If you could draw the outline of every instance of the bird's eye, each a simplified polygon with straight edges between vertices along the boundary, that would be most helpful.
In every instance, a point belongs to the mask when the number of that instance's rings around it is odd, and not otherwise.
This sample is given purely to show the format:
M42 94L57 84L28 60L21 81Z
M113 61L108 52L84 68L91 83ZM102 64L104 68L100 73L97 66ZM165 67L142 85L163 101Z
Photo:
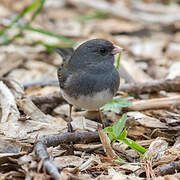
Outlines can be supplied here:
M105 48L100 48L99 50L101 54L101 55L105 55L107 51L106 50Z

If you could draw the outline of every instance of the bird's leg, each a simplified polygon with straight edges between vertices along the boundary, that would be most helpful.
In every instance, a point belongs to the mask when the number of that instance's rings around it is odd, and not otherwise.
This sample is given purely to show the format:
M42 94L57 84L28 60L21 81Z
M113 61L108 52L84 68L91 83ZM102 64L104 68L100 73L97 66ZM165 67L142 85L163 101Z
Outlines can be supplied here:
M99 119L102 124L103 128L105 128L105 125L103 120L103 116L101 110L99 108Z
M72 106L73 105L69 104L69 120L67 124L68 128L68 132L73 132L73 128L71 124L72 120Z
M69 114L67 126L68 130L69 133L73 133L73 128L71 124L72 120L72 106L74 105L69 104ZM72 140L69 144L69 146L65 154L70 155L68 154L73 155L74 153L74 148Z

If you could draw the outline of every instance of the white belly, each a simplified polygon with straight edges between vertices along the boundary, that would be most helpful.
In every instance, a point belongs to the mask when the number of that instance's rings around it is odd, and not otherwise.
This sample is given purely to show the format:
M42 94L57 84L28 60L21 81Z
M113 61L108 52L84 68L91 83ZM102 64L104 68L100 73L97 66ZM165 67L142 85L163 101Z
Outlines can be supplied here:
M111 100L112 100L113 96L111 92L110 94L110 90L103 90L105 91L95 93L93 96L87 96L89 95L84 96L84 95L79 97L76 99L73 97L71 97L68 95L61 89L61 93L65 100L69 103L77 107L86 109L91 110L96 110L98 109Z

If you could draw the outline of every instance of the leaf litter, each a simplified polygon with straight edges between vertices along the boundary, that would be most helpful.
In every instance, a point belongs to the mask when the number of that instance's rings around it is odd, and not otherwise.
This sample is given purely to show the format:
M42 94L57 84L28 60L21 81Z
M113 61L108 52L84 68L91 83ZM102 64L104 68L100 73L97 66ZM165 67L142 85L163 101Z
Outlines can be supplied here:
M24 17L22 11L32 3L44 3L40 0L35 2L31 0L27 1L22 0L12 3L3 0L0 6L1 12L0 31L7 27L7 33L1 34L1 40L0 61L0 119L0 173L1 179L47 179L51 177L58 179L117 179L180 179L180 149L179 136L180 128L179 85L179 65L180 55L178 51L180 46L179 29L178 23L180 7L177 0L166 1L174 5L166 4L162 0L157 3L153 1L115 1L83 1L79 0L61 1L54 1L46 0L44 8L38 14L30 9ZM96 112L88 112L77 108L73 108L73 126L77 132L71 135L67 134L67 118L68 106L59 93L56 71L61 59L50 53L46 47L57 46L70 46L92 38L103 38L111 40L126 50L121 56L119 72L121 76L121 86L116 97L119 101L115 99L116 103L108 104L104 107L103 118L107 126L113 127L113 123L118 122L121 118L123 113L128 113L123 133L127 132L127 137L146 148L147 152L142 157L135 151L120 141L116 141L112 144L106 135L102 133ZM21 18L12 20L17 14L21 14ZM35 20L28 24L33 16ZM96 132L98 128L101 140ZM20 35L16 37L17 30ZM128 101L129 97L133 98Z

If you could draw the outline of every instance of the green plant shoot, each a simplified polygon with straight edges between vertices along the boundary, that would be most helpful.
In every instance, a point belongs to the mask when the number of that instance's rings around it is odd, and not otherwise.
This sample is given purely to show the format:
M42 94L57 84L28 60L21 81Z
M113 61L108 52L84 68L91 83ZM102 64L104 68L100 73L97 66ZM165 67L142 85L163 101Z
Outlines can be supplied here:
M124 113L121 119L122 120L117 122L112 126L110 126L103 129L103 133L107 133L111 141L112 144L115 141L120 141L125 144L129 146L131 148L135 150L141 155L143 155L146 151L146 149L138 144L134 141L128 138L127 137L127 130L125 129L124 128L127 117L126 113L125 115Z
M117 71L118 70L120 66L121 54L119 54L117 59L116 66Z

